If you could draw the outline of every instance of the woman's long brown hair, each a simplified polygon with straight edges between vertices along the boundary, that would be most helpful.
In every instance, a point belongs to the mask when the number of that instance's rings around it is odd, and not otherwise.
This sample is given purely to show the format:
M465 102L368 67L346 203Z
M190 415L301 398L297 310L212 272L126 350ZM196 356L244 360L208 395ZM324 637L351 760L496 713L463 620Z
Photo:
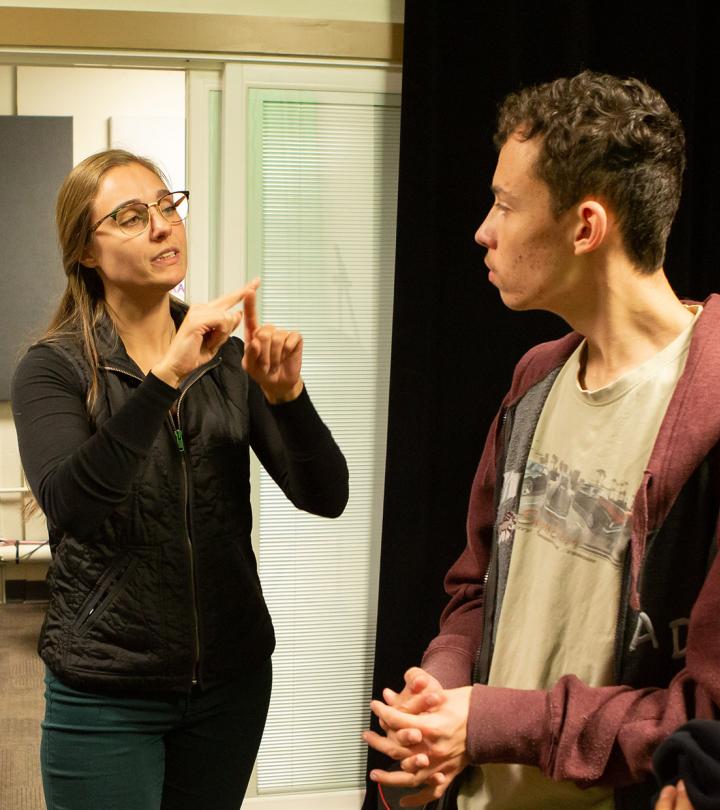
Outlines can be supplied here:
M81 263L92 238L92 205L104 175L115 167L138 164L153 172L167 185L167 179L163 173L151 160L120 149L111 149L94 154L80 162L66 177L59 191L56 208L56 220L64 270L67 278L67 284L57 309L39 342L51 341L70 336L77 340L91 371L91 380L86 399L88 413L92 414L97 399L99 358L95 330L105 311L105 299L102 281L96 270Z
M68 337L77 340L90 369L90 384L86 397L87 414L91 420L98 394L99 355L95 330L106 310L102 280L95 270L81 263L92 238L92 206L104 174L115 167L138 164L153 172L167 185L165 174L150 160L121 149L110 149L92 155L77 164L66 177L59 191L56 206L56 222L64 269L67 279L66 286L57 309L45 331L37 342L49 342ZM25 520L40 510L34 496L26 502L23 511Z

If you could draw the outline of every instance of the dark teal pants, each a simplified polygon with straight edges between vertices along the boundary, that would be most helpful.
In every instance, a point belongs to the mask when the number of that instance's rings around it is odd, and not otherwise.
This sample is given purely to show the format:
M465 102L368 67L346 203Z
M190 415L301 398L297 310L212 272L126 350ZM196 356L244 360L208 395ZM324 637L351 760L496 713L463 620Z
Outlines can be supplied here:
M238 810L241 806L265 724L271 685L271 663L242 680L178 698L163 700L102 696L78 691L65 686L48 671L46 678L46 714L42 725L41 764L47 810Z

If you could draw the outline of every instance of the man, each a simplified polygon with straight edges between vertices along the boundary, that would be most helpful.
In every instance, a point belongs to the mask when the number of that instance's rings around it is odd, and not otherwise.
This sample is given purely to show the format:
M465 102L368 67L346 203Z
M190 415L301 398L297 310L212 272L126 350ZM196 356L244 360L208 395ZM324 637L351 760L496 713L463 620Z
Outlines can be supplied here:
M586 72L510 95L501 108L496 141L500 153L492 185L495 201L475 238L486 249L489 278L511 310L544 309L565 318L574 331L561 340L536 346L517 364L512 385L491 428L471 492L466 548L445 578L450 600L420 668L409 669L401 694L387 690L372 706L388 736L365 732L367 743L400 761L400 771L374 771L370 776L382 785L420 789L401 800L404 806L420 805L443 795L443 807L476 810L648 808L655 788L649 776L653 749L687 717L710 717L720 698L720 564L714 563L720 494L717 445L720 435L720 298L713 296L702 305L682 303L671 290L662 267L667 237L679 202L685 158L682 125L658 93L640 81Z

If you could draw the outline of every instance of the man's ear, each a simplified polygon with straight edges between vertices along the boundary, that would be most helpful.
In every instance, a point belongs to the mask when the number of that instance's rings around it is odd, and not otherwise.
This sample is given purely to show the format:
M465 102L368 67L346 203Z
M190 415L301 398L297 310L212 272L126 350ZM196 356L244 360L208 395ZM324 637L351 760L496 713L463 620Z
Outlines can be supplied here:
M582 201L576 206L577 222L574 234L574 249L575 255L583 255L597 250L603 243L607 237L609 225L609 213L604 204L595 199L587 199Z

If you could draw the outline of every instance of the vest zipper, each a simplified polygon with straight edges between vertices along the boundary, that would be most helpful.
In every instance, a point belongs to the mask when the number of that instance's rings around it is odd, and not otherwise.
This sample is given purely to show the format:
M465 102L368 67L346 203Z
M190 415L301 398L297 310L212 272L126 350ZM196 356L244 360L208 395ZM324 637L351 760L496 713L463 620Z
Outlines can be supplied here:
M194 550L190 534L189 495L189 479L185 454L185 448L182 430L179 419L180 405L178 400L177 417L177 423L172 413L168 413L168 419L180 456L180 460L183 478L183 512L185 531L185 538L188 555L190 574L190 584L192 600L194 640L192 686L196 685L199 680L199 672L201 644L200 640L197 590L194 557Z
M143 382L144 378L127 370L116 367L106 365L100 366L103 370L116 372L132 378L138 380L139 382Z
M180 457L184 483L184 514L186 542L190 567L190 578L194 624L194 659L192 681L193 687L200 682L200 667L202 644L201 644L196 575L193 544L191 534L190 495L190 480L185 453L185 445L181 419L181 406L189 388L193 385L207 372L219 364L219 359L210 366L206 366L195 376L190 378L183 389L177 401L177 407L175 413L169 412L168 417Z
M168 415L168 421L179 453L183 475L184 491L184 517L185 533L190 569L190 579L194 625L194 641L192 682L193 686L199 683L200 677L200 662L201 654L200 625L198 609L197 590L194 559L194 552L190 530L190 511L189 494L190 484L185 457L185 446L180 417L180 412L182 401L189 388L207 372L218 365L220 361L217 357L216 362L211 365L203 367L200 373L189 381L183 389L178 399L176 413L177 425L171 411ZM103 365L103 369L125 375L143 383L144 378L124 369Z

